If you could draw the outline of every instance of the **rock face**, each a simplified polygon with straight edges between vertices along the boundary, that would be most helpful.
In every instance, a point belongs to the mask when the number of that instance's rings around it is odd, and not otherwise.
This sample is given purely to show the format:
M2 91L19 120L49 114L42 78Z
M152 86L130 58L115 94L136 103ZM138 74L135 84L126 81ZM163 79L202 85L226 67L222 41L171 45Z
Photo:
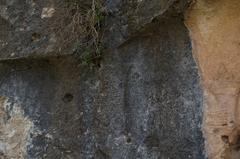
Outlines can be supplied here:
M0 93L1 99L7 99L16 108L18 113L12 113L15 109L8 110L6 114L12 114L9 118L2 120L0 127L13 126L15 130L21 125L20 137L23 141L19 144L24 146L14 147L15 152L19 152L20 156L11 156L12 150L7 151L0 149L3 158L30 158L37 159L43 158L120 159L188 159L204 159L204 143L201 130L202 118L203 93L200 84L197 66L192 56L191 43L187 29L184 24L184 13L190 2L186 0L179 1L171 0L134 1L110 0L106 1L106 5L110 13L106 20L106 31L104 39L107 47L102 56L100 63L95 67L90 67L82 64L73 52L72 45L63 52L57 44L58 36L52 32L46 35L40 30L48 24L45 20L54 21L54 15L58 13L58 8L54 7L59 1L55 0L47 1L15 0L7 1L1 0L0 25L5 30L1 32L0 62ZM0 141L4 140L3 144L10 143L10 139L6 135L10 130L4 128L4 134L0 133ZM13 123L15 118L19 118L19 124Z
M190 30L193 43L193 52L197 60L201 74L203 87L204 87L204 116L203 125L204 135L206 139L206 149L210 159L217 159L221 158L232 159L238 159L240 155L239 150L239 132L239 128L240 86L240 56L239 52L240 46L240 40L239 42L240 33L239 29L240 25L239 17L240 11L240 2L237 0L232 0L231 2L227 0L212 1L198 0L191 8L188 14L188 18L186 22Z
M25 117L21 108L17 103L8 103L6 98L2 97L0 97L0 112L1 116L0 121L0 136L1 136L0 140L0 144L1 158L17 158L21 159L26 157L28 155L26 154L28 145L31 141L29 141L30 139L30 130L32 129L33 125L31 121Z

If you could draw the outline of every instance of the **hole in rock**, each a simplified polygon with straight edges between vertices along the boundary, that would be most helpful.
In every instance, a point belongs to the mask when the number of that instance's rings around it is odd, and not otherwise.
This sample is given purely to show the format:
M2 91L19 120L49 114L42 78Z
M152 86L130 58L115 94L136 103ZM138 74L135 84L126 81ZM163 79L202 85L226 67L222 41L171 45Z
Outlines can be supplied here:
M68 103L72 101L73 99L73 95L70 93L66 93L63 98L62 100L66 103Z
M35 41L39 40L41 37L42 36L38 33L34 32L33 34L32 32L31 40L32 42Z
M221 136L222 141L225 143L229 143L229 137L226 135L222 135L224 136Z
M127 137L126 141L127 143L131 143L132 141L133 140L129 137Z

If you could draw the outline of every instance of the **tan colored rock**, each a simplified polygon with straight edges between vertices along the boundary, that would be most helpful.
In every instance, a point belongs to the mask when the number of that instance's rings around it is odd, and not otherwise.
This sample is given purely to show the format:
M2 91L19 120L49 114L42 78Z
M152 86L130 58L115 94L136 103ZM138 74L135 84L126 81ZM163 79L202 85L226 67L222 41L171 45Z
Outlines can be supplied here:
M229 159L239 159L240 153L240 104L240 0L197 0L189 10L186 16L187 17L186 24L189 28L193 46L193 53L198 63L202 79L202 83L204 87L205 97L203 128L203 130L206 140L205 145L209 159L218 159L222 158Z
M0 97L0 159L21 159L26 158L27 148L30 138L29 133L30 135L30 131L33 127L32 123L28 118L24 117L23 112L19 106L15 103L11 105L13 109L9 110L10 106L10 102L9 104L6 97Z

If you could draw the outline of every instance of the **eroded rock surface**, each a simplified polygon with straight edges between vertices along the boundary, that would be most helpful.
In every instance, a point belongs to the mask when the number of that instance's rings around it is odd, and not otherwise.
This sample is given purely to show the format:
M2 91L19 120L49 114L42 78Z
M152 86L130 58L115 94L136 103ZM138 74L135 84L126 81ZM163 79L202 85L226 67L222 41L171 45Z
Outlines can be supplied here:
M206 141L206 149L210 159L217 159L221 158L232 159L237 159L240 155L239 148L240 134L239 129L240 119L239 121L240 113L239 111L240 107L240 55L239 51L240 47L240 40L239 42L240 33L239 29L240 25L240 16L239 18L240 10L240 2L237 0L228 1L228 0L211 1L203 0L197 0L191 8L188 14L188 18L186 22L190 30L193 44L193 51L199 65L202 79L202 83L204 87L205 100L204 105L204 113L203 128Z
M30 144L31 143L30 138L30 134L32 128L33 130L33 124L28 118L24 116L24 113L21 108L17 103L10 103L6 97L0 97L0 158L5 159L22 159L26 158L27 154L27 148Z
M10 34L3 35L13 40L10 44L1 48L0 53L1 60L0 69L0 94L13 100L18 100L24 116L33 123L34 131L30 133L31 141L31 146L27 146L26 158L35 159L47 158L100 159L188 159L205 159L201 128L202 114L202 100L203 96L196 64L192 56L191 47L188 31L183 22L183 14L190 2L186 0L179 1L171 0L135 0L131 1L119 0L111 0L105 1L110 13L106 21L106 33L105 37L106 47L100 61L97 65L83 65L76 55L71 57L72 48L68 48L70 53L58 52L58 57L53 53L46 51L44 45L48 46L48 39L44 40L42 33L38 31L44 25L43 20L54 18L57 9L50 9L59 1L27 1L14 0L10 1L3 1L5 6L9 6L8 10L1 15L6 22L14 26L14 30L9 30ZM17 31L18 27L25 26L27 21L31 30ZM25 20L21 23L13 20L16 13L22 13L18 16ZM12 58L9 47L15 49L15 45L20 48ZM34 41L30 43L33 33L37 33L34 37ZM24 41L15 37L26 37ZM2 15L12 15L11 18ZM36 11L33 15L32 9Z

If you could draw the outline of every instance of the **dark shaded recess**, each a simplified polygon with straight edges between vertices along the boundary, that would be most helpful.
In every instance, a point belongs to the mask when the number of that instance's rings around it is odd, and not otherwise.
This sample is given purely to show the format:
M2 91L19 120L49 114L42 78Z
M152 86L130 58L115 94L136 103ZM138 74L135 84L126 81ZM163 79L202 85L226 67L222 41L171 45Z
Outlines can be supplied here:
M0 17L0 52L2 48L2 46L4 46L8 43L6 43L8 39L9 33L11 30L11 26L8 21L7 22L4 18Z
M202 91L200 87L197 67L191 53L190 39L181 18L170 16L164 18L156 19L118 48L104 53L102 58L101 67L97 69L82 65L71 56L28 59L0 62L0 95L8 96L12 100L19 100L25 113L43 133L36 136L33 133L33 147L28 148L28 158L45 158L50 159L54 158L107 159L166 159L203 159L203 140L200 126L202 118ZM51 139L45 136L50 133Z

